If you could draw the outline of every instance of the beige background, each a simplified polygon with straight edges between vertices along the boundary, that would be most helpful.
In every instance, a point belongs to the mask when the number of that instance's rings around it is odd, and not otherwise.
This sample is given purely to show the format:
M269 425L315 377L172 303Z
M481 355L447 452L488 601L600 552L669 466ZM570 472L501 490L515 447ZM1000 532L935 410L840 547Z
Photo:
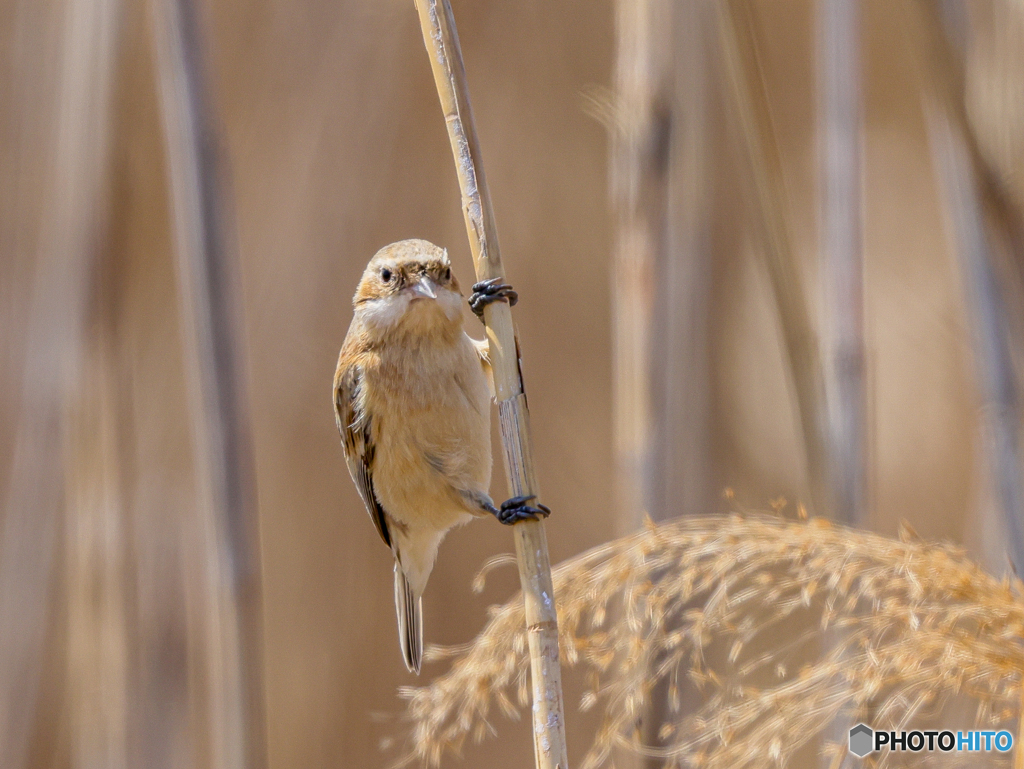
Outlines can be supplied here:
M359 274L374 250L393 240L422 236L448 248L463 286L473 281L450 152L412 2L355 0L215 1L202 4L212 91L231 179L229 197L241 270L249 402L262 538L268 755L271 768L384 766L377 743L400 729L390 718L402 708L395 688L429 680L441 667L428 664L419 680L404 671L398 649L392 601L391 558L370 524L346 472L331 409L330 384ZM555 511L547 526L552 558L560 561L622 532L622 517L615 509L612 447L611 270L614 219L608 191L607 131L586 105L610 86L615 50L614 6L606 0L496 2L453 0L508 274L523 298L516 310L544 501ZM922 535L982 545L975 530L986 487L977 453L977 405L959 275L949 250L925 137L918 87L891 2L868 0L864 12L866 350L871 525L891 535L903 517ZM102 239L109 310L100 313L114 341L125 463L125 506L137 567L125 577L137 604L127 623L134 639L128 677L140 680L130 719L130 757L150 755L148 744L176 741L164 728L187 698L185 639L175 636L188 544L174 522L193 491L159 129L145 4L125 8L113 135L110 224ZM732 488L741 504L759 508L780 494L795 502L808 494L775 317L756 243L738 212L745 170L734 158L715 169L718 238L713 303L713 489ZM0 465L11 467L28 296L49 194L45 185L61 4L9 1L0 15L3 78L12 88L0 90L0 298ZM814 124L813 19L808 2L758 2L771 104L781 142L795 246L811 287L816 287L816 141ZM517 585L513 568L497 571L481 597L470 592L469 581L488 556L511 549L510 531L481 520L447 537L424 600L428 642L465 643L485 621L487 605L509 598ZM36 766L74 765L65 726L62 642L53 642L31 755ZM496 720L500 736L466 755L466 766L526 767L532 753L527 727ZM582 756L592 721L573 713L578 691L569 676L569 756ZM187 766L190 755L167 748L156 765ZM494 497L506 494L499 464L495 471Z

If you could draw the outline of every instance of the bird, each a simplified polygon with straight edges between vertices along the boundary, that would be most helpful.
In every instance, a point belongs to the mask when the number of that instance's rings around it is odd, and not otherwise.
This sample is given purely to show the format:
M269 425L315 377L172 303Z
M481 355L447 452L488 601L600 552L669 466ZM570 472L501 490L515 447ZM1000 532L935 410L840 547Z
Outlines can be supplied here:
M547 516L551 511L530 495L517 496L496 507L489 493L491 474L490 410L493 393L488 342L469 337L463 326L463 297L446 250L422 239L396 241L378 250L364 270L353 299L353 317L340 351L334 382L334 411L348 470L376 530L394 556L394 591L400 647L407 670L419 675L423 653L422 597L440 545L448 530L477 516L492 515L505 524ZM474 283L469 306L481 321L484 307L495 300L515 304L519 294L500 278Z

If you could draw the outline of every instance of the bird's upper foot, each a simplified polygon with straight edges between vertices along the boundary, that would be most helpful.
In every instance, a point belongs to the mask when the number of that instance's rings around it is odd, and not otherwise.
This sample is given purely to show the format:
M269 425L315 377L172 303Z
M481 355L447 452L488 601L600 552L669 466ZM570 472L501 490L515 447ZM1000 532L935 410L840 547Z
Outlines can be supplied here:
M512 525L522 520L537 520L547 517L551 512L549 508L542 504L530 505L526 504L537 497L534 495L523 495L506 500L499 509L492 509L493 514L500 522L507 525Z
M483 320L483 312L486 305L496 301L507 300L512 307L518 302L518 293L508 284L503 283L503 278L499 277L473 284L473 292L469 299L469 306L477 317Z

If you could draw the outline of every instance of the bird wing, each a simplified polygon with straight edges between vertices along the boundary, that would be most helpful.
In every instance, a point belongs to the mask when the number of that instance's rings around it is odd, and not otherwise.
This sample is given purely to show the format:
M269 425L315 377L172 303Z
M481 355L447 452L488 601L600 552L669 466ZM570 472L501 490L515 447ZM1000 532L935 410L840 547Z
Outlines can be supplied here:
M392 548L392 541L388 526L386 513L375 494L372 477L372 470L375 447L372 438L372 425L369 417L360 406L359 392L362 382L362 369L357 363L344 368L340 363L335 377L334 400L336 420L341 437L348 469L367 510L380 536L388 546Z
M492 398L495 398L495 388L493 378L493 369L491 364L490 351L490 346L488 340L479 340L469 337L480 359L481 365L488 383Z

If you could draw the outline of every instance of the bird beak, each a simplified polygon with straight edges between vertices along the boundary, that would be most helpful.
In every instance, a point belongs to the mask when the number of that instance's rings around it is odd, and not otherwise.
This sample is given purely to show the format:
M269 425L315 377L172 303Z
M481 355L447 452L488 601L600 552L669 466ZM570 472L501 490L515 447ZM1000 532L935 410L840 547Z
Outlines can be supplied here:
M436 299L437 295L434 289L438 287L431 278L427 276L423 276L415 283L410 286L410 290L415 294L421 297L432 299Z

